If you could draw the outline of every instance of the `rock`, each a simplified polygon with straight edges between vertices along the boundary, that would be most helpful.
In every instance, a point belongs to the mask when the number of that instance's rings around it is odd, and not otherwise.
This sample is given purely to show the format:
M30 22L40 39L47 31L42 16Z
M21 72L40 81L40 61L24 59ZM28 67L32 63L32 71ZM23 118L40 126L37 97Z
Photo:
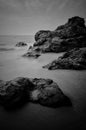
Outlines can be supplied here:
M27 46L27 44L23 42L19 42L15 45L18 47L22 47Z
M32 52L27 52L27 53L22 56L25 57L38 58L40 55L40 53L34 51Z
M27 51L29 52L30 50L31 55L36 53L40 51L40 55L42 53L53 52L55 53L68 51L74 48L80 47L78 48L85 47L86 47L86 31L85 20L83 18L76 16L71 18L70 18L66 24L59 26L58 26L56 30L52 31L46 30L42 30L38 31L35 35L35 40L36 42L32 45L34 46ZM37 58L34 54L33 56ZM31 52L32 50L32 54Z
M42 30L38 31L35 35L35 40L37 41L41 39L42 37L42 39L45 38L43 39L48 38L51 36L51 31L47 30Z
M32 46L29 46L29 50L32 49Z
M73 49L67 52L61 57L60 57L56 60L55 60L51 63L50 63L47 65L43 66L43 68L48 68L49 70L62 69L68 69L81 70L86 69L86 48L82 49L77 48Z
M70 105L71 103L68 97L64 95L60 88L59 87L55 82L52 81L54 80L48 79L39 79L35 78L37 79L32 79L33 84L35 85L35 89L31 92L31 101L34 102L40 103L41 105L53 107L57 107L66 105Z
M34 86L31 81L27 78L26 78L19 77L15 79L10 81L3 81L0 85L0 103L4 105L5 106L13 106L17 104L18 106L18 103L22 103L29 98L29 91L30 91L33 86L34 88Z
M28 52L27 52L23 55L21 56L25 57L38 58L40 55L40 51L38 47L35 47L35 49L31 46L30 45Z
M73 17L67 20L69 21L64 25L57 27L57 29L55 30L57 34L57 36L64 39L67 38L81 36L85 35L86 37L86 31L85 20L83 18L77 16Z
M34 78L35 79L29 78L19 77L13 80L8 81L4 81L2 82L1 80L0 87L0 103L7 108L8 107L12 107L17 106L22 103L25 103L31 101L29 102L39 103L43 105L53 107L57 107L66 105L70 105L71 103L68 97L64 95L60 88L59 87L54 81L50 79Z

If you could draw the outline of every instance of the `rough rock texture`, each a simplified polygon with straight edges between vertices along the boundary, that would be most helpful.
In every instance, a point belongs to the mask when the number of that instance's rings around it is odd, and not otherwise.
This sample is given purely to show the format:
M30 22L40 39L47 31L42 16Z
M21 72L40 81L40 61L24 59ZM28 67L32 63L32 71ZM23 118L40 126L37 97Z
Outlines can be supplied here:
M23 42L19 42L15 45L18 47L22 47L27 46L27 44Z
M81 70L86 69L86 48L82 49L74 48L76 49L73 49L67 52L62 56L58 58L58 59L53 61L53 62L48 64L48 65L43 66L43 68L48 68L49 70L62 69L70 69Z
M32 51L29 50L28 52L21 56L25 57L38 58L40 56L40 52L39 52L35 50L36 51L32 50L34 51L30 50Z
M63 93L58 86L53 80L49 79L41 79L41 78L39 79L35 78L35 79L19 77L19 78L14 79L14 80L2 82L1 80L0 87L0 103L6 107L8 106L12 106L17 105L22 102L30 101L35 103L39 103L46 106L55 107L66 105L70 105L71 103L68 97L63 94Z
M28 98L26 97L30 96L28 94L31 88L34 86L31 81L27 78L22 78L20 77L13 80L9 81L4 81L0 83L0 103L6 106L11 106L16 104L17 103L22 102Z
M44 80L46 79L39 79L35 78L37 79L32 79L33 84L35 85L35 89L31 92L31 101L33 102L37 102L41 104L46 106L55 107L67 105L70 105L70 101L67 96L65 96L61 90L55 82L52 81L54 80L48 79Z
M70 18L66 24L59 26L58 26L56 30L52 31L46 30L42 30L38 31L35 35L35 41L36 41L33 45L33 47L32 47L28 50L29 54L30 57L30 52L32 57L32 54L34 58L35 55L34 54L36 54L40 52L41 53L51 52L55 52L55 53L67 51L77 47L81 48L82 47L86 47L86 28L84 19L80 17L77 16ZM26 55L27 56L28 58L28 55Z

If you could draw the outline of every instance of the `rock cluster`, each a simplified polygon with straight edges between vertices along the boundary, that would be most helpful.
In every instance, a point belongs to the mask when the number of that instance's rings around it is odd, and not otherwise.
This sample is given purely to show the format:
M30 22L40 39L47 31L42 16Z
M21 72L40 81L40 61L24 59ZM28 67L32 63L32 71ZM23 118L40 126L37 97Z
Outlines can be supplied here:
M62 56L52 62L47 65L43 66L43 68L48 68L49 70L62 69L68 69L81 70L86 69L86 48L80 49L77 48L73 49L67 52Z
M28 101L28 102L31 101L29 102L39 103L46 106L55 107L66 105L70 105L71 103L68 97L64 95L60 88L59 87L53 80L49 79L41 79L43 78L38 79L36 78L34 79L22 77L19 77L13 80L7 81L0 81L0 104L1 104L6 107L13 107L18 105L22 103L24 103Z
M56 30L52 31L46 30L42 30L38 31L35 35L35 41L36 41L30 49L29 49L27 54L25 55L28 57L34 57L35 55L39 55L39 57L41 53L53 52L58 53L58 52L62 52L70 50L74 48L77 48L86 47L86 31L85 20L83 18L76 16L71 18L70 18L66 24L59 26L58 26Z
M28 45L24 42L19 42L15 45L18 47L23 47Z

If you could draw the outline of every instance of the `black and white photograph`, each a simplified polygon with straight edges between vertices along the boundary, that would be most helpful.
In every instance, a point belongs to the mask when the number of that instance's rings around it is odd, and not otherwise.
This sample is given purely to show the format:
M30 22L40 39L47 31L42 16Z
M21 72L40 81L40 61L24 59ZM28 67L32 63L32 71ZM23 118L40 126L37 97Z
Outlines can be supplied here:
M86 130L86 0L0 0L0 130Z

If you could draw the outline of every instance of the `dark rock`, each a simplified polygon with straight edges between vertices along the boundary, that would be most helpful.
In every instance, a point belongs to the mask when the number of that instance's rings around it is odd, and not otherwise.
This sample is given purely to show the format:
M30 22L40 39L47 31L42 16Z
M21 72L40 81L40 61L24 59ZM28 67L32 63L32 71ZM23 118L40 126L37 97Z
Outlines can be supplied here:
M29 98L29 91L30 91L33 86L34 88L34 86L31 81L27 78L23 78L19 77L20 78L17 78L13 80L4 82L4 81L0 83L0 103L4 105L5 106L13 106L19 103L24 102Z
M15 45L18 47L22 47L27 46L27 44L23 42L19 42Z
M46 106L55 107L67 105L70 105L71 103L68 97L64 95L60 88L58 86L53 80L49 79L45 79L39 78L40 79L34 78L36 79L29 78L31 79L27 78L20 77L18 78L17 78L13 80L4 82L4 81L2 82L1 80L0 87L0 103L7 108L8 107L13 107L18 105L24 102L25 104L25 102L29 102L30 101L35 103L39 103Z
M38 58L39 57L41 53L39 49L41 48L36 47L32 48L34 47L30 46L28 52L27 52L23 55L21 56L25 57Z
M32 49L32 46L29 46L29 49Z
M27 53L22 56L25 57L38 58L40 55L40 53L34 51L32 52L27 52Z
M66 24L58 27L57 28L55 31L56 31L58 37L63 38L67 38L81 36L85 35L86 37L86 28L84 19L77 16L70 18Z
M32 102L36 102L46 106L55 107L63 106L66 105L70 105L71 103L68 97L64 95L60 88L58 86L55 82L52 81L54 80L48 79L39 79L35 78L37 79L32 79L32 83L35 85L35 89L31 92L31 100Z
M48 38L51 36L51 31L47 30L42 30L38 31L35 35L35 40L37 41L42 38L42 39L45 38L43 39Z
M86 48L82 49L76 48L77 49L73 49L67 52L61 57L60 57L56 60L55 60L51 63L47 65L43 66L43 68L48 68L49 70L62 69L68 69L81 70L86 69Z
M66 24L59 26L58 26L56 30L52 31L46 30L42 30L38 31L35 35L35 39L36 41L33 45L33 47L28 50L29 51L27 52L32 51L31 55L36 52L38 51L39 52L40 50L40 53L53 52L57 53L60 52L64 52L72 49L75 48L80 47L78 48L85 47L86 47L86 28L84 19L80 17L76 16L71 18L70 18Z

